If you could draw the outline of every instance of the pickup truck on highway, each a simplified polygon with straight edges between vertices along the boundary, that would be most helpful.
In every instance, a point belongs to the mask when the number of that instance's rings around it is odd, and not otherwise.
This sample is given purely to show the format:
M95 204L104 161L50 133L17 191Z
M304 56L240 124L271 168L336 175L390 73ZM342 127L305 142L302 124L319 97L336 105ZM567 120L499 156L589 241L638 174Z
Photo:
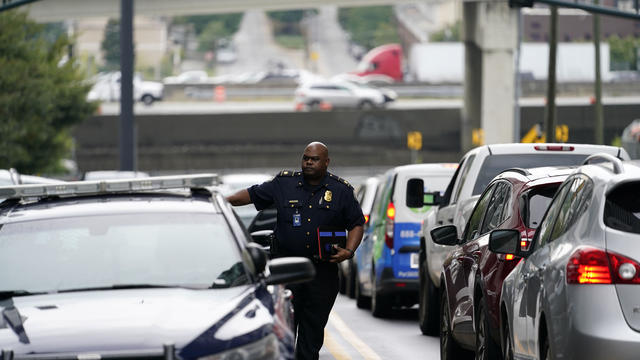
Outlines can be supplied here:
M630 158L625 150L619 147L595 145L538 143L536 144L505 144L487 145L475 148L464 155L443 196L433 200L434 205L423 217L418 263L419 289L419 325L423 334L432 335L437 334L439 321L439 296L438 292L443 262L455 247L435 244L431 239L430 230L445 225L455 225L460 239L470 213L483 190L496 175L509 168L529 168L545 166L580 165L587 156L596 153L607 153L626 161ZM415 193L412 198L421 200L425 196L421 193ZM420 186L412 188L419 192Z

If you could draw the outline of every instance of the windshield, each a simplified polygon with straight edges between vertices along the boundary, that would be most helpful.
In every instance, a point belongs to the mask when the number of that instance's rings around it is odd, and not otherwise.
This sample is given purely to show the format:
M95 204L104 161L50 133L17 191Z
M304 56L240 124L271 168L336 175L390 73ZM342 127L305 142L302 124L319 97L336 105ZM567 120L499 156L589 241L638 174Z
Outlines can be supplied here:
M226 287L247 283L248 279L240 258L240 253L222 216L218 214L186 213L147 213L139 214L96 216L50 219L9 224L4 225L0 231L0 291L23 290L34 292L46 292L140 284L163 286L180 286L197 288Z
M528 228L535 229L538 227L543 216L560 184L551 185L540 188L535 188L529 191L525 194L525 198L528 199L527 208L523 218L525 224Z
M581 165L588 155L586 154L562 154L558 153L552 154L508 154L487 156L484 161L473 189L473 195L480 194L486 187L493 178L501 172L507 169L516 167L525 169L530 168L550 166L562 166Z

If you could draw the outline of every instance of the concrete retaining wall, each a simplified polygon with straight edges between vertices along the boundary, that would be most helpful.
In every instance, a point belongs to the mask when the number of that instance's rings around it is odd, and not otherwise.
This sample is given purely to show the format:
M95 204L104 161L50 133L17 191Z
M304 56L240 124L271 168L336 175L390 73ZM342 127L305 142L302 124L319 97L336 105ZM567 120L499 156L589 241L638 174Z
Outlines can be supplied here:
M401 111L385 110L367 112L347 111L303 113L221 114L191 115L158 115L136 116L138 147L138 170L164 171L228 168L289 167L298 164L300 154L306 144L315 140L323 141L330 147L332 166L387 166L408 163L412 156L406 148L406 134L410 131L420 131L423 135L423 149L417 154L422 161L457 161L460 155L460 109L446 109L405 110ZM76 156L80 170L118 169L118 116L95 116L75 129ZM558 109L558 123L567 124L570 129L570 142L592 142L594 137L591 125L593 121L592 110L590 106L565 106ZM605 142L610 143L634 118L640 118L640 105L605 106ZM522 109L522 134L535 124L543 121L544 107L528 107Z

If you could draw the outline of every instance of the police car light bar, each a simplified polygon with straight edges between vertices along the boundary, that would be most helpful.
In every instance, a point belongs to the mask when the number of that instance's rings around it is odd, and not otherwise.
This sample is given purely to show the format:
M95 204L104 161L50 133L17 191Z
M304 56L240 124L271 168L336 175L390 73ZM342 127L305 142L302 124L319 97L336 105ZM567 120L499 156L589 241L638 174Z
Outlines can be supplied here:
M32 197L84 195L114 193L122 193L138 191L171 189L182 188L198 188L216 185L220 183L219 178L216 174L196 174L194 175L185 175L152 177L135 179L92 181L80 181L55 184L42 184L11 186L4 186L0 187L0 199L11 199Z

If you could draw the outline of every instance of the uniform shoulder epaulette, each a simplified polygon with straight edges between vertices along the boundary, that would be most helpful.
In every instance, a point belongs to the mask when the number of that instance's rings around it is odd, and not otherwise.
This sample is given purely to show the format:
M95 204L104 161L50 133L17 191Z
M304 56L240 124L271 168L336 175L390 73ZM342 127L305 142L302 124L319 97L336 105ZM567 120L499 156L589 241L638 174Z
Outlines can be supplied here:
M300 175L301 172L297 171L285 170L283 170L276 176L281 177L291 177Z
M353 189L353 187L348 181L341 178L333 174L329 173L329 176L340 183L341 183L347 186L348 187Z

